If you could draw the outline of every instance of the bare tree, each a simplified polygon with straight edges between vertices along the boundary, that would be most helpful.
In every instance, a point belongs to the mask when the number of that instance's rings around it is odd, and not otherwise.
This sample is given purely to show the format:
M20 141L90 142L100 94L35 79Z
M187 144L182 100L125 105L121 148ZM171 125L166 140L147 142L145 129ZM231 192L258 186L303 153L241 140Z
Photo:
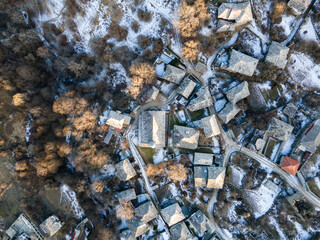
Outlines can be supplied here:
M182 53L186 59L190 61L194 61L197 60L199 53L199 41L190 40L190 41L185 42L184 47L183 45Z

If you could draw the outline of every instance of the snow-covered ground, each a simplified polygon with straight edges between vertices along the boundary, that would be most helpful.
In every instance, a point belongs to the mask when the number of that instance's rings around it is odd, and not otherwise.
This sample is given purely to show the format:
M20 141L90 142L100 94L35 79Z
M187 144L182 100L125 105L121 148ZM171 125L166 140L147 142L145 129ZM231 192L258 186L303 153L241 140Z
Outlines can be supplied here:
M153 157L153 162L154 164L158 164L164 161L164 158L166 153L164 149L162 148L158 149L157 148L156 152Z
M69 204L70 208L70 209L77 218L80 219L84 216L84 213L81 207L78 202L76 197L76 193L67 185L63 185L60 189L61 198L60 201L61 203L65 203Z
M269 218L269 224L275 227L276 230L281 238L281 239L285 240L288 239L286 236L285 232L281 228L279 224L276 219L273 216Z
M292 26L296 18L292 15L284 15L283 14L281 23L275 25L278 26L279 26L283 28L284 29L284 33L287 37L291 32L292 30Z
M304 40L309 40L313 41L318 42L319 40L317 36L317 34L315 30L310 17L307 17L303 25L300 27L299 34L303 39Z

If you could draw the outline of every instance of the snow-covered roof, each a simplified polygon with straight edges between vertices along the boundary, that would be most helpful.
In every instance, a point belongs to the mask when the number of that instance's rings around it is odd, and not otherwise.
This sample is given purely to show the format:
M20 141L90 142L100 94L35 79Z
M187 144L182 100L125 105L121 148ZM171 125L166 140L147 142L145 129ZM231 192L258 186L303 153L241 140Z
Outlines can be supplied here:
M152 86L152 87L149 91L148 95L149 99L153 100L157 100L156 99L159 93L159 89L154 86Z
M134 188L130 188L130 189L125 190L117 193L117 197L120 202L126 201L127 202L136 198L136 193Z
M144 111L140 113L139 118L139 146L144 147L165 147L166 145L166 138L167 120L166 111Z
M194 169L194 183L195 187L204 187L206 186L207 172L207 167L203 166L195 166Z
M123 114L121 112L117 111L110 111L109 116L106 123L108 125L115 128L122 129L124 125L126 125L130 124L131 117Z
M190 149L196 149L198 145L199 135L199 131L194 129L195 128L186 127L175 125L174 124L173 137L173 145L176 147Z
M205 153L195 152L194 155L194 164L197 165L212 165L213 163L213 157L214 155L209 153Z
M264 147L266 142L262 138L258 138L256 141L255 146L257 150L258 151L263 150L263 146Z
M196 94L197 96L191 100L187 107L190 111L196 111L213 105L213 102L212 97L208 88L204 86L202 86L197 92Z
M240 110L237 105L233 104L230 102L228 102L225 106L219 113L218 115L221 120L225 123L227 123L233 119L240 111Z
M201 210L196 211L198 212L193 213L187 221L189 224L189 226L190 230L194 232L196 236L201 237L206 234L210 234L214 232L215 231L215 227L212 223L205 215Z
M171 239L178 240L189 240L193 239L193 235L190 232L188 228L185 223L186 222L181 222L176 224L170 228L171 238Z
M147 223L157 217L158 215L157 209L155 207L152 201L147 201L149 202L146 202L136 208L135 209L135 216L145 223Z
M174 66L168 64L166 67L166 69L163 77L162 78L170 82L177 84L179 84L184 77L185 75L185 71L181 69Z
M223 187L225 176L226 168L224 167L208 167L207 169L208 175L207 188L209 188L222 189Z
M213 137L221 134L220 129L219 127L217 118L215 114L211 115L213 116L209 116L201 119L202 124L204 132L204 133L207 139L208 138Z
M285 67L287 63L288 62L287 57L288 54L290 49L287 47L281 44L274 41L272 41L269 51L266 58L266 61L269 62L282 69L285 68Z
M303 136L298 147L300 149L303 151L307 151L311 153L312 154L316 151L320 144L320 118L310 125L310 126L305 132L303 135Z
M53 215L52 215L43 222L40 225L41 230L45 233L50 237L54 235L55 233L59 231L63 224L61 222L57 216Z
M186 78L184 78L184 79L180 85L178 92L180 94L184 97L188 99L194 89L196 85L197 84L188 77Z
M274 118L272 118L264 137L265 141L267 138L268 137L272 137L281 141L285 142L290 136L292 132L294 127L278 119Z
M134 169L132 165L128 159L126 159L122 161L115 165L116 171L117 169L117 174L118 178L122 181L126 181L132 178L136 175L136 171Z
M254 58L235 50L232 50L231 53L229 61L229 66L228 64L227 70L234 72L243 74L248 76L252 76L254 73L256 69L257 65L259 61L258 59Z
M225 93L228 99L231 103L235 104L239 101L249 96L250 94L248 86L248 82L246 81L244 81L231 89Z
M298 108L298 107L291 102L288 104L286 104L288 105L284 108L283 113L289 117L292 118L294 117Z
M173 203L175 204L170 205L167 207L161 210L161 213L165 222L166 222L169 227L185 219L185 217L183 213L181 208L178 203Z
M295 15L300 15L305 12L307 8L310 3L310 1L308 0L290 0L288 3L288 5L293 11Z

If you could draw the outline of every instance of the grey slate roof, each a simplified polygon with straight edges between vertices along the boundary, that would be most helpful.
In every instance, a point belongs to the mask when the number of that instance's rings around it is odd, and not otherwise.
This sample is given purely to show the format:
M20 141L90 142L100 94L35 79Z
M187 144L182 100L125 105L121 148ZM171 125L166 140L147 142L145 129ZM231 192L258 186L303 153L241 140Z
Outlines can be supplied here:
M283 113L289 117L292 118L294 117L298 108L298 107L291 102L288 104L286 104L288 105L284 108Z
M266 59L267 62L269 62L282 69L285 68L286 65L288 61L287 58L287 56L289 52L289 48L281 44L274 41L272 41L271 45L268 52Z
M185 217L183 213L182 214L182 210L178 203L173 203L175 204L170 205L167 207L161 210L161 213L165 222L166 222L169 227L185 219Z
M190 229L196 236L201 237L205 234L207 233L210 234L214 232L215 231L215 227L214 226L211 222L204 214L201 210L198 210L198 211L191 215L191 217L186 221L189 223L189 227Z
M136 171L134 169L132 165L128 159L126 159L115 165L115 166L117 173L118 178L122 181L126 181L132 178L136 175Z
M173 137L173 144L175 147L191 149L196 149L198 145L199 135L199 131L192 128L175 125L174 124Z
M136 238L142 235L152 228L147 224L140 220L136 217L135 217L131 219L126 221L127 225L131 232L131 235L133 235L135 239Z
M198 72L203 74L204 73L207 71L207 65L199 61L198 61L195 67L195 70Z
M201 119L202 125L204 132L204 133L207 139L208 138L213 137L221 134L220 127L219 129L218 121L216 115L213 114L212 116L209 116Z
M121 112L115 111L110 111L109 116L106 123L108 125L115 128L122 129L123 127L123 125L127 125L130 124L131 117L120 113Z
M228 64L227 70L234 72L243 74L248 76L252 76L254 73L256 68L259 61L258 59L254 58L235 50L232 50L231 53L229 61L229 66Z
M125 190L117 193L117 197L120 202L126 201L127 202L136 198L136 193L134 188L130 188L130 189Z
M144 111L140 113L139 118L139 146L144 147L165 147L166 145L166 136L167 122L166 111Z
M153 100L157 100L156 99L159 93L159 89L154 86L153 85L151 89L150 89L148 94L149 98L149 99Z
M136 208L135 209L135 216L145 223L147 223L157 217L158 215L157 209L155 207L152 201L147 201L149 202L146 202Z
M185 71L181 69L174 66L168 64L167 66L166 64L166 69L163 77L162 78L170 82L177 84L179 84L184 77L185 75Z
M320 119L318 119L307 129L302 138L299 145L298 146L299 149L310 152L312 154L316 151L320 144Z
M294 127L278 119L274 118L272 118L264 137L265 141L267 138L268 137L272 137L281 141L285 142L290 136L292 132Z
M196 98L192 99L187 107L190 111L196 111L213 105L213 102L212 97L208 88L204 86L203 86L197 91L196 95L198 96Z
M188 99L190 96L196 85L197 84L188 77L186 79L185 77L180 85L178 92L180 94L184 97Z
M62 226L62 224L58 217L54 215L52 215L43 222L40 225L41 230L45 233L50 237L54 235L55 233L59 231Z
M305 12L310 2L311 1L305 0L291 0L288 2L288 6L293 10L294 14L299 15Z
M225 123L227 123L233 119L240 111L240 110L237 105L235 105L230 102L228 102L225 106L219 113L218 115L221 120Z
M194 164L197 165L212 165L213 163L213 157L214 155L209 153L205 153L195 152L194 155Z
M222 20L220 20L218 21L217 32L231 32L235 31L235 24L233 22Z
M223 187L225 176L226 168L224 167L208 167L207 169L208 173L207 188L209 188L222 189Z
M231 103L235 104L239 101L249 96L250 94L248 86L248 82L246 81L244 81L231 89L225 93L228 99Z
M207 167L203 166L195 166L194 169L194 183L195 187L206 187L207 171Z
M190 232L188 228L185 223L186 222L181 222L176 224L170 228L171 238L171 239L178 240L189 240L193 239L193 235Z

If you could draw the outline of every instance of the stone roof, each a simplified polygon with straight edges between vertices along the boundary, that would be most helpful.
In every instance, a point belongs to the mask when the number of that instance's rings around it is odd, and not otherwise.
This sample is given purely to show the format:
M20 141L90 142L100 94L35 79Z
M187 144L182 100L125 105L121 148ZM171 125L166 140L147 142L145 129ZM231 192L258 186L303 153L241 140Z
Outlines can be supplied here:
M287 156L284 159L283 163L282 164L281 168L290 174L294 176L295 176L300 164L300 162Z
M197 92L196 94L197 96L191 100L187 107L190 111L196 111L213 105L213 102L212 97L208 88L204 86L202 86Z
M139 146L144 147L165 147L166 145L166 138L167 120L166 111L144 111L140 113L139 118Z
M173 145L176 147L190 149L196 149L198 146L199 135L199 131L192 128L175 125L174 124L173 137Z
M180 94L187 99L189 98L196 85L197 84L193 81L188 77L186 79L185 77L180 85L178 92Z
M194 155L194 159L193 163L196 165L212 165L213 163L213 159L214 155L209 153L205 153L195 152Z
M288 2L288 6L293 10L294 14L299 15L305 12L307 8L310 3L310 1L308 0L291 0Z
M157 209L155 207L152 201L147 201L149 202L146 202L136 208L135 209L135 216L145 223L147 223L152 220L156 218L158 215Z
M266 142L262 138L258 138L256 141L255 146L257 150L258 151L263 150L263 146L264 147Z
M266 59L267 62L269 62L282 69L285 68L286 65L288 61L287 58L287 56L289 52L289 48L281 44L274 41L272 41L271 45L268 52Z
M209 188L222 189L223 187L225 176L226 168L224 167L209 167L207 168L208 174L207 188Z
M213 137L221 134L221 133L218 122L216 115L213 114L212 116L209 116L201 119L202 125L204 132L204 133L207 139L208 138Z
M203 74L204 73L207 71L207 65L202 62L198 61L195 67L195 70L198 72Z
M54 215L52 215L43 222L40 225L41 230L45 233L50 237L54 235L55 233L59 231L62 226L62 224L58 217Z
M292 118L295 116L296 112L298 109L298 107L291 102L288 104L286 104L288 105L284 108L283 113L289 117Z
M120 113L119 111L110 111L109 116L106 123L108 125L115 128L122 129L124 125L126 125L130 124L131 117Z
M185 223L186 222L181 222L176 224L170 228L171 238L171 239L178 240L189 240L193 239L193 235L190 232L188 228Z
M302 150L303 151L307 151L311 153L312 154L316 151L320 144L320 118L310 125L310 126L305 132L302 137L298 146L298 148Z
M231 103L235 104L239 101L243 99L248 97L250 94L248 86L248 82L246 81L244 81L231 89L225 93L228 99Z
M129 220L126 220L127 225L131 232L131 235L133 235L135 239L136 238L142 235L152 228L147 224L140 220L136 217L133 218Z
M207 167L203 166L195 166L194 169L194 183L195 187L206 187L207 171Z
M219 8L218 11L218 18L221 19L229 21L236 27L242 26L246 24L251 22L253 18L252 13L250 2L245 2L241 3L222 3Z
M156 99L159 93L159 89L154 86L153 85L151 89L150 89L148 94L149 98L149 99L153 100L157 100Z
M227 68L227 70L238 73L243 74L248 76L252 76L254 73L256 68L259 61L258 59L254 58L235 50L232 50L230 55L229 64Z
M281 141L285 142L290 136L292 132L294 127L282 121L275 118L272 118L272 119L269 125L268 129L265 134L264 139L265 139L268 137L272 137Z
M207 233L210 234L214 232L215 231L215 227L211 222L205 215L201 210L196 211L198 212L193 213L187 221L189 224L189 228L196 236L201 237L205 234Z
M127 159L126 159L115 165L115 166L117 173L118 178L122 181L126 181L136 176L136 172L133 167L129 160Z
M178 203L173 203L175 204L170 205L167 207L161 210L161 213L165 222L166 222L169 227L185 219L185 217L183 213L182 214L182 210Z
M275 184L275 183L268 179L266 180L262 183L265 187L266 187L272 191L276 193L279 193L280 191L280 185Z
M125 190L117 193L117 197L120 202L126 201L127 202L136 198L136 193L134 188L130 188L130 189Z
M228 102L225 106L219 113L218 115L221 120L225 123L227 123L233 119L241 110L239 109L237 105L235 105L230 102Z
M220 20L218 21L217 32L228 32L232 31L231 32L235 31L235 24L233 22L222 20Z
M185 71L181 69L174 66L168 64L167 66L166 64L166 69L163 77L162 78L170 82L177 84L179 84L184 77L185 75Z

